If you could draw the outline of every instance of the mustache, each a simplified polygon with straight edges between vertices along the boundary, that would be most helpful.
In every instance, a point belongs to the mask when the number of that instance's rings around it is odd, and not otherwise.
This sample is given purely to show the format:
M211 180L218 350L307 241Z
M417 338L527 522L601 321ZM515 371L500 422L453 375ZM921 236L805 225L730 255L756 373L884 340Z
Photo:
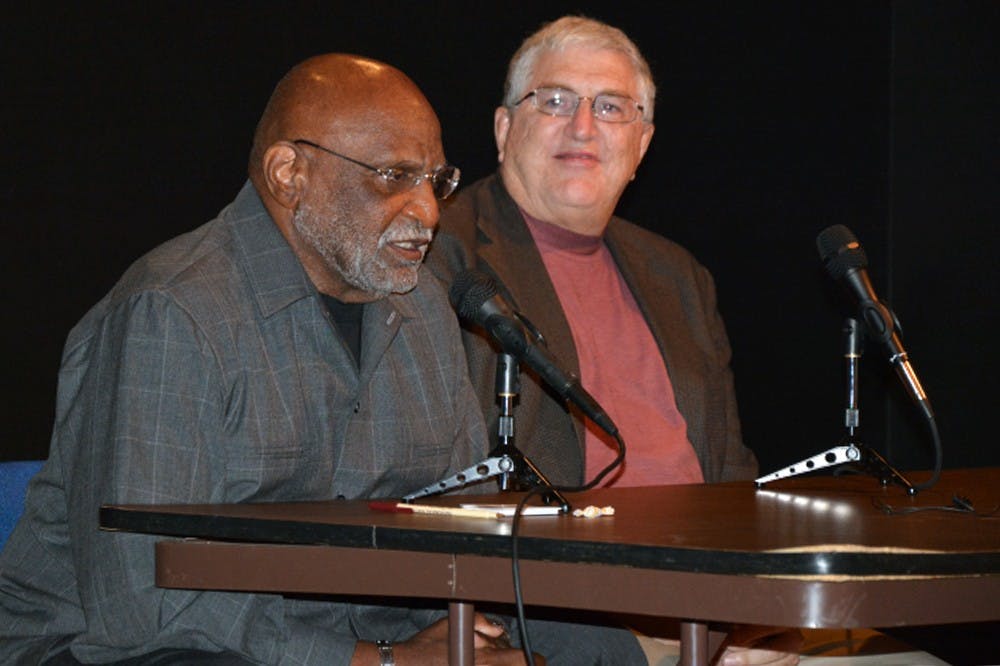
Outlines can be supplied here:
M382 235L381 239L382 243L405 241L423 241L429 243L432 239L435 231L426 227L416 220L409 219L400 224L391 225Z

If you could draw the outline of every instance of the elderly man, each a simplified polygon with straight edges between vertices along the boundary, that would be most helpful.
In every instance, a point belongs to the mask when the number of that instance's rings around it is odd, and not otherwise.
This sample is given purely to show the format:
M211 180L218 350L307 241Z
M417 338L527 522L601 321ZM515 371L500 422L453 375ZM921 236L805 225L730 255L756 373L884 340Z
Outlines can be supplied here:
M649 67L635 45L620 30L584 17L565 17L543 27L525 40L510 62L503 103L493 115L499 172L464 189L442 214L441 228L427 261L446 283L469 267L485 272L501 285L511 303L546 339L548 349L575 373L616 423L629 449L623 466L604 485L631 486L750 479L757 475L756 456L742 444L726 334L717 309L713 281L707 270L679 245L613 215L620 196L635 173L652 139L655 88ZM521 382L520 400L514 409L518 447L553 483L574 485L591 479L616 457L615 442L536 380ZM473 382L493 433L499 432L496 381L497 353L483 331L471 327L463 333ZM771 650L729 649L725 663L795 663L798 635L779 632ZM746 626L734 638L741 643L762 645L773 636L771 631Z
M510 62L503 103L493 116L500 171L464 189L442 214L441 231L428 258L432 268L447 282L465 268L475 267L493 276L505 289L514 307L545 336L549 350L577 374L619 427L629 448L623 470L608 482L618 486L751 479L757 475L756 458L741 440L727 337L716 307L713 279L682 247L613 215L620 196L635 173L652 139L655 88L648 65L633 43L620 30L589 19L566 16L527 38ZM572 485L591 478L614 457L614 445L594 424L571 412L536 381L521 383L520 403L515 410L519 447L555 482ZM467 331L464 336L473 380L486 413L496 422L495 352L479 332Z
M420 267L438 217L438 202L456 187L459 172L444 161L438 119L417 87L397 69L355 56L325 55L295 67L277 86L257 128L249 168L250 181L216 219L142 257L70 333L61 368L56 419L49 460L29 491L26 512L0 557L0 663L151 663L390 664L393 648L375 641L400 641L393 649L400 664L444 663L447 627L442 612L356 605L264 595L164 590L154 586L152 537L98 531L98 508L102 503L235 502L397 496L481 458L488 438L467 375L459 333L441 286ZM477 660L500 664L524 663L522 654L501 644L502 628L477 616Z

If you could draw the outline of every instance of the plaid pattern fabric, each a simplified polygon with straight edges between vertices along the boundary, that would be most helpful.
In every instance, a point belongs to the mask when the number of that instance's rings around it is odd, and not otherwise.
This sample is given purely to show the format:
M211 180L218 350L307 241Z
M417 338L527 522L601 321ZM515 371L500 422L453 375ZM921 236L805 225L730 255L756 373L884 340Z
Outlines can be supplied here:
M266 664L348 663L356 638L394 638L422 627L441 614L286 599L280 596L165 590L154 587L152 546L157 537L98 531L98 507L105 503L230 502L400 496L468 466L486 455L486 433L468 378L457 325L440 283L425 270L415 291L365 306L360 370L338 336L321 299L249 183L214 221L163 245L135 263L112 290L71 332L64 351L50 460L29 493L25 515L0 557L0 663L36 663L70 641L80 660L112 661L163 648L226 649Z

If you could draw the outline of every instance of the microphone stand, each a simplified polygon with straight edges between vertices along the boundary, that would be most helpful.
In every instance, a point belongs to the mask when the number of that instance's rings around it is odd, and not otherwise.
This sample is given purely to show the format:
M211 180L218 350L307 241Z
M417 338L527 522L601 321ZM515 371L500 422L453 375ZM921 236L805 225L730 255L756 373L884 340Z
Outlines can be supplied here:
M563 513L569 512L571 505L564 495L555 488L533 462L514 445L514 422L513 409L520 390L518 365L514 355L499 352L497 360L496 388L500 410L498 428L498 444L489 453L489 457L455 474L407 495L402 498L405 503L421 497L449 491L473 483L496 477L501 491L528 490L541 486L549 488L541 495L546 505L557 501Z
M879 453L863 444L857 436L860 418L858 406L858 367L861 354L863 332L858 321L849 317L845 322L845 356L847 368L847 406L845 410L845 426L847 430L839 445L755 480L757 489L774 480L792 477L825 468L843 465L850 465L878 478L883 487L893 481L905 488L910 495L916 494L917 489Z

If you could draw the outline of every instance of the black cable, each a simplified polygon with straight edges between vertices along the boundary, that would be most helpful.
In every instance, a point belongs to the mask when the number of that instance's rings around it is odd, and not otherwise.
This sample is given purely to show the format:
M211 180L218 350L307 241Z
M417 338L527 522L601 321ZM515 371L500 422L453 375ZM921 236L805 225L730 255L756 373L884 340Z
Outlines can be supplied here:
M615 469L624 463L626 448L625 442L616 431L613 435L618 445L618 456L610 463L589 482L579 486L552 486L548 484L539 484L530 489L518 503L513 514L511 544L512 575L519 635L521 639L522 648L528 666L535 666L534 656L531 647L525 618L519 567L518 542L518 533L523 510L531 497L553 490L565 493L572 493L586 491L596 486L602 481Z
M887 515L905 515L913 513L928 511L936 511L966 514L981 518L992 518L1000 511L1000 504L994 504L991 508L984 510L977 509L971 499L959 490L952 495L950 504L911 506L894 506L877 497L872 497L872 505Z
M935 457L934 468L931 478L925 482L921 484L914 485L911 494L928 489L935 485L939 479L942 469L943 449L941 440L935 419L932 414L925 413L928 425L931 431L934 444Z

